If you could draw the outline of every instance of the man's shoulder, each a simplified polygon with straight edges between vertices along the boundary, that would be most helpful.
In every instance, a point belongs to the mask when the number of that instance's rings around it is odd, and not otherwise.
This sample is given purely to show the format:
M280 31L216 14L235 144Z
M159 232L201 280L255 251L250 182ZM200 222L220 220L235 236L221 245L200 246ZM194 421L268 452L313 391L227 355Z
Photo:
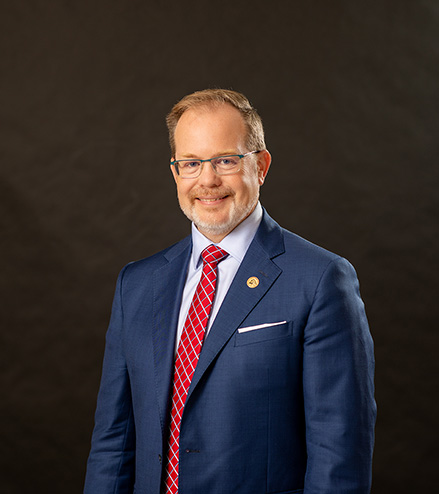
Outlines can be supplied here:
M275 260L281 268L297 276L303 276L310 280L318 280L326 272L345 272L353 273L356 271L349 261L342 256L324 248L296 234L282 228L284 239L285 250L284 255Z
M274 253L277 249L281 255L288 259L294 259L298 261L312 260L318 262L327 263L340 258L340 256L320 246L281 226L266 213L260 231L260 242L264 245L267 240L272 243L273 247L269 247Z
M310 258L324 262L332 261L340 258L339 255L321 246L316 244L309 240L304 238L297 234L283 228L282 229L284 236L286 253L293 255L298 258Z
M302 287L308 287L313 293L323 279L340 287L344 286L351 291L357 282L357 275L355 269L349 261L343 257L324 248L298 235L283 228L281 228L284 246L283 252L272 260L282 271L285 280L291 285L293 279L300 283Z
M188 257L191 249L191 237L188 236L178 242L154 254L144 258L130 262L123 268L122 272L124 276L146 276L172 261L180 256Z

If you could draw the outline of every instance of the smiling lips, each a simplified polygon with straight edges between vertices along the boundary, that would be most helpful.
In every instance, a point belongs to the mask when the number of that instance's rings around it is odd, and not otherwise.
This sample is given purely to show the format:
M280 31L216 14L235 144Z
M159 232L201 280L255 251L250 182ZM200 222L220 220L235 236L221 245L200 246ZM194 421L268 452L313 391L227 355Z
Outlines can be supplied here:
M226 195L225 196L215 197L197 197L196 199L204 203L214 203L222 200L229 196Z
M200 189L192 191L191 196L191 201L198 201L205 205L213 205L217 204L226 199L233 196L234 194L233 190L227 190L227 188L222 188L222 190L211 191L207 190ZM216 194L212 194L212 192L216 192Z

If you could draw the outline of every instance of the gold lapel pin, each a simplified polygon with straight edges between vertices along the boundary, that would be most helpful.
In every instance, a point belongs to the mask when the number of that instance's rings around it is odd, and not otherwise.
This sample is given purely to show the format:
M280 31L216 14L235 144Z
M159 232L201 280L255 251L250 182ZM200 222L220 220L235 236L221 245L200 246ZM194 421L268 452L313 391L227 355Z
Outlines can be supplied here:
M247 281L247 286L250 288L256 288L259 284L259 279L257 277L251 276Z

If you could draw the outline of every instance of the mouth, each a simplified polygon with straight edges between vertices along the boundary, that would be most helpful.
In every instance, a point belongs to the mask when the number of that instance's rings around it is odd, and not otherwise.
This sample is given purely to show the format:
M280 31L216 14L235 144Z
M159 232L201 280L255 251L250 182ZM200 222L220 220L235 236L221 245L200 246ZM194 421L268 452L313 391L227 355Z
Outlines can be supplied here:
M210 204L214 204L222 201L228 197L228 195L224 195L226 196L210 197L198 197L195 199L203 203Z
M225 187L215 189L217 188L199 188L192 190L189 197L191 201L194 205L198 204L203 207L210 209L211 208L213 209L221 206L234 196L234 191Z

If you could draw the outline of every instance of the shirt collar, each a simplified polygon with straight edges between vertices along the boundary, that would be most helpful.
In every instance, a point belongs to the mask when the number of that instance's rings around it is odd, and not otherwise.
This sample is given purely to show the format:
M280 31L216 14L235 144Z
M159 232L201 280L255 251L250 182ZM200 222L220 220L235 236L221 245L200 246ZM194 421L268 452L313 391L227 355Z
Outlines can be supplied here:
M262 219L263 213L261 204L258 202L253 212L220 242L216 245L227 251L229 255L235 259L240 263L244 257L249 246L253 239ZM209 245L213 242L203 235L192 222L192 242L193 244L191 258L193 269L196 269L201 262L201 252Z

